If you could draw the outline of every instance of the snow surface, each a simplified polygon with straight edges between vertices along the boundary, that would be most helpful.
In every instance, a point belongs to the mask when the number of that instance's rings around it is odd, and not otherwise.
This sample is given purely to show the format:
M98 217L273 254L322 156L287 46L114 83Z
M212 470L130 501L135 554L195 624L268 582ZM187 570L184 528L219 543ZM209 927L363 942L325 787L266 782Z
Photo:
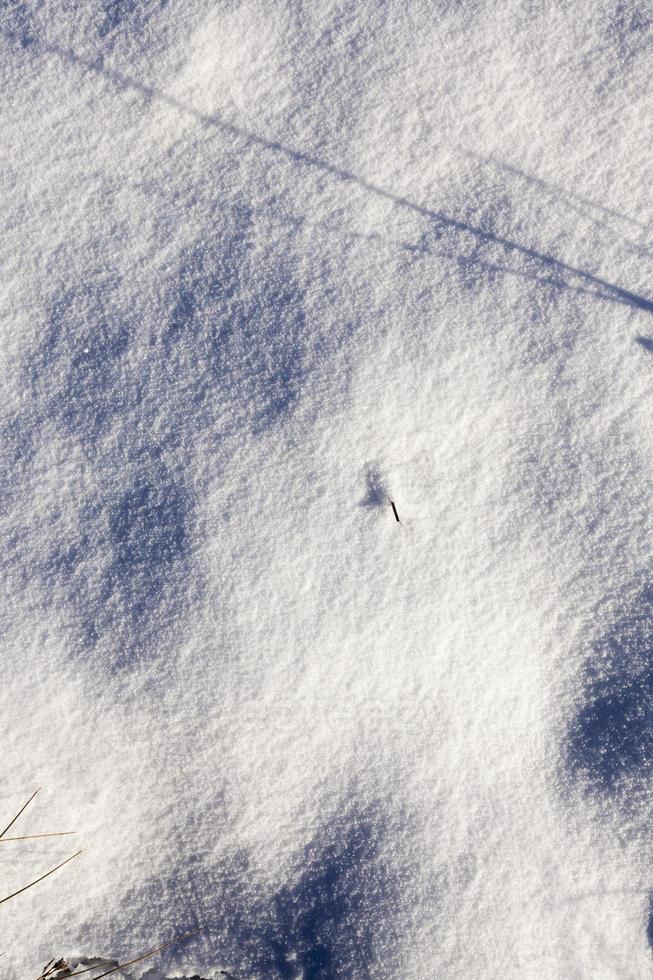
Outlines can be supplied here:
M45 787L16 825L16 833L75 830L78 837L1 845L2 894L21 886L82 846L85 852L69 866L0 908L0 973L8 980L31 980L50 957L81 955L126 959L198 926L203 934L165 952L153 966L171 976L227 969L244 978L628 979L653 977L651 793L653 774L653 601L651 540L653 309L651 71L653 12L649 0L268 1L244 0L0 0L2 509L3 623L1 811L8 821L39 783Z

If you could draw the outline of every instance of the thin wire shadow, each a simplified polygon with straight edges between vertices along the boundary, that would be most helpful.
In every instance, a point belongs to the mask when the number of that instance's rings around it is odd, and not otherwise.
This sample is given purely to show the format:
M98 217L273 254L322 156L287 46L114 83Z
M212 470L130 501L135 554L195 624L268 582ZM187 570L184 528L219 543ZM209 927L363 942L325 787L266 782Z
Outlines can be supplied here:
M596 203L589 198L554 183L528 173L492 154L486 156L479 154L472 150L465 150L466 156L479 161L483 164L489 165L518 177L524 181L543 190L551 197L561 197L564 202L578 209L582 207L603 215L608 218L616 219L639 229L648 230L650 225L628 215ZM600 219L587 215L596 222Z
M540 285L563 291L591 297L614 303L623 304L623 299L609 291L600 292L580 286L575 286L557 277L555 270L549 275L538 275L497 263L487 261L476 255L462 256L440 250L437 254L442 258L457 264L463 272L466 266L471 266L489 273L499 273L505 276L513 276ZM357 232L349 232L348 237L403 250L414 255L434 255L434 248L424 240L417 242L399 241L377 233L365 234ZM653 340L643 337L635 337L636 341L653 353Z
M54 45L39 45L41 52L53 54L70 63L103 76L122 88L130 88L153 100L159 100L209 126L242 140L246 145L259 147L284 156L296 164L304 164L329 174L339 180L359 187L372 194L437 223L442 227L471 235L484 244L495 245L512 254L520 255L550 268L576 277L590 285L608 291L615 301L653 314L653 300L647 298L547 254L492 232L419 204L402 195L396 194L353 173L311 154L281 142L269 139L230 123L216 114L203 113L184 103L130 77L104 66L102 60L90 61L79 56L73 51ZM593 293L598 298L606 299L604 294Z
M553 274L549 276L540 276L528 274L523 271L499 264L485 261L477 258L474 264L490 272L495 272L510 276L527 279L532 282L558 290L562 290L603 300L609 302L622 304L624 300L610 291L600 292L580 286L573 286L566 282L555 278Z

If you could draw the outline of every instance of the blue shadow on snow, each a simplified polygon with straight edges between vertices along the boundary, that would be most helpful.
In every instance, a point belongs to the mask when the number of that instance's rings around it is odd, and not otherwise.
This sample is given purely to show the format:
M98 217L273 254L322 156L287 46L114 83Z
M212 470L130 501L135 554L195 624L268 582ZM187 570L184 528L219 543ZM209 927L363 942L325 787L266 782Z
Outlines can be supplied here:
M587 790L601 797L614 797L625 806L634 805L641 794L646 791L653 769L653 587L643 590L634 610L614 624L595 645L585 671L582 703L568 731L567 758L571 773Z

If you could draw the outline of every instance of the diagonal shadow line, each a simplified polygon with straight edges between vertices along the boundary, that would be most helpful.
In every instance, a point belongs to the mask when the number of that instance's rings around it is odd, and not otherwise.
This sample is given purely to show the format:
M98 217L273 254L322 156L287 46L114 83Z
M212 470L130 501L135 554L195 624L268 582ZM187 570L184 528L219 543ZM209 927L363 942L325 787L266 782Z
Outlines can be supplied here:
M600 292L580 286L573 286L568 283L556 279L551 276L544 276L532 275L523 271L506 266L477 259L476 264L490 272L498 272L510 276L526 279L532 282L555 289L573 292L580 295L584 295L609 302L622 304L624 300L609 291ZM453 255L448 257L455 258Z
M475 255L465 257L443 251L435 253L433 249L421 242L416 243L405 241L400 241L384 236L379 233L365 234L357 232L350 232L349 237L375 243L383 243L391 247L404 250L414 254L435 255L459 264L472 263L480 269L527 280L536 284L567 292L603 300L612 303L623 304L624 300L609 291L600 291L581 286L575 286L566 281L556 277L555 270L548 275L544 274L540 275L505 265L484 260ZM653 351L653 340L650 347Z
M90 61L67 49L54 45L37 45L42 52L53 54L68 62L107 78L121 88L130 88L153 100L161 101L183 113L193 117L206 126L210 126L236 137L250 146L256 146L282 155L294 162L305 164L329 174L340 181L353 184L372 194L455 231L472 235L481 242L498 246L508 253L520 255L551 268L574 276L589 284L610 291L615 301L653 314L653 300L647 298L548 254L415 202L307 152L278 141L272 140L228 122L216 114L206 114L148 85L105 66L102 60Z
M492 154L484 156L472 150L467 150L465 155L479 161L483 164L487 164L516 176L526 182L543 190L551 197L555 197L559 195L571 205L584 208L601 214L609 218L613 218L646 231L649 226L644 222L611 208L599 204L585 196L569 190L560 185L528 173L516 166Z

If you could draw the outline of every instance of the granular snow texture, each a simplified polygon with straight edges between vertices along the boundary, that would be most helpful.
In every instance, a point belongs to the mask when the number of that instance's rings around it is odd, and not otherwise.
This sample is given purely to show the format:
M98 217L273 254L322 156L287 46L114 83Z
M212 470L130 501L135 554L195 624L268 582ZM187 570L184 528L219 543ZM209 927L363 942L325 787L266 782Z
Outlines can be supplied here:
M98 956L124 960L197 927L202 933L162 952L153 965L164 977L185 975L358 980L641 980L652 977L653 569L651 542L653 331L652 9L648 0L581 0L573 4L519 0L284 0L0 0L0 306L2 326L0 449L3 664L0 697L3 821L8 822L39 783L43 788L11 833L77 831L77 837L4 843L0 849L1 898L83 847L77 860L0 908L2 980L31 980L50 957Z

